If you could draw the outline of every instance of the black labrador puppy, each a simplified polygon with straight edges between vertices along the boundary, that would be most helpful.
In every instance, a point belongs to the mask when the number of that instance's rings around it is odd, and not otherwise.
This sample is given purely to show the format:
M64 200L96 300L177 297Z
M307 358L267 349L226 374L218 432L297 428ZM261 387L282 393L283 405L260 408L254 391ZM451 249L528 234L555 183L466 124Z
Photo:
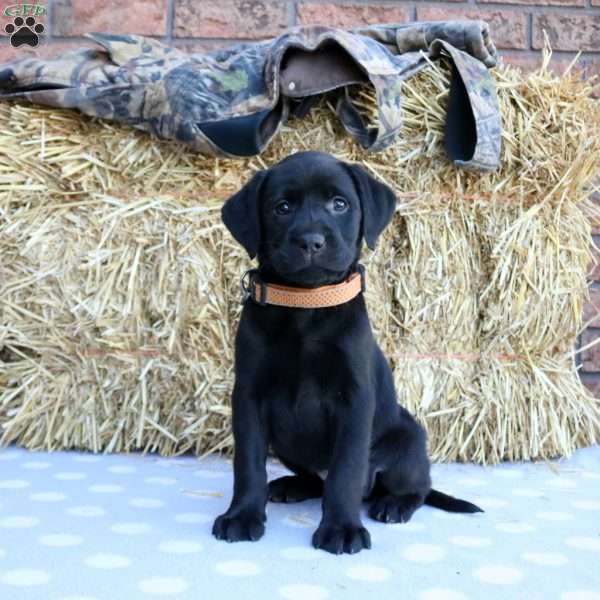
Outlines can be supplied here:
M232 397L234 446L234 495L229 509L215 520L212 534L226 541L258 540L264 532L266 502L294 502L322 496L322 520L313 536L313 546L334 553L354 553L371 546L369 532L362 526L360 514L362 500L370 501L369 516L382 522L406 522L423 503L454 512L479 512L478 506L432 490L425 431L396 400L391 370L372 334L363 294L359 294L350 301L327 308L288 308L246 299L236 339L235 356L235 384ZM371 249L392 217L397 203L392 190L369 175L364 169L319 152L300 152L257 174L222 207L223 223L253 259L258 254L258 279L264 282L307 289L345 281L357 269L363 238ZM265 465L269 444L280 461L295 474L268 482Z

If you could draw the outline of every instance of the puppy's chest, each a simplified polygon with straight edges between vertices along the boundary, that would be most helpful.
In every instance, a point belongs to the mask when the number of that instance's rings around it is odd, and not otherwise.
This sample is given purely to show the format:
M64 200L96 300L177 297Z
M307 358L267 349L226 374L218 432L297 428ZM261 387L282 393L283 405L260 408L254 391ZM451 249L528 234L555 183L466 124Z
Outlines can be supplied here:
M264 389L269 391L269 395L274 395L297 406L309 406L311 398L319 398L323 400L333 400L342 393L344 364L344 358L339 350L334 346L318 342L308 342L303 344L282 344L273 347L263 362L262 369Z
M333 434L332 417L343 396L343 383L341 375L341 368L336 357L336 352L326 348L311 345L307 347L299 347L285 359L281 353L273 358L272 368L265 371L266 379L264 387L263 402L267 412L271 439L276 449L291 459L301 448L311 463L320 462L316 457L324 457L328 452ZM314 450L315 458L308 457Z

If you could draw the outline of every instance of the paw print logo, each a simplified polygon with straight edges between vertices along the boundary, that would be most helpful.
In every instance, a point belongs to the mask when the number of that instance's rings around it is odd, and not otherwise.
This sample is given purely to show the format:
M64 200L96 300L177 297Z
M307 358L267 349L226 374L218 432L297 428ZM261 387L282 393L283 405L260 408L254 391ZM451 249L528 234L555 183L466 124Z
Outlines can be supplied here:
M35 18L30 16L25 19L19 16L14 18L13 23L6 24L4 28L5 32L10 35L10 42L13 47L18 47L25 44L34 47L38 45L39 41L39 34L44 33L44 25L36 22Z

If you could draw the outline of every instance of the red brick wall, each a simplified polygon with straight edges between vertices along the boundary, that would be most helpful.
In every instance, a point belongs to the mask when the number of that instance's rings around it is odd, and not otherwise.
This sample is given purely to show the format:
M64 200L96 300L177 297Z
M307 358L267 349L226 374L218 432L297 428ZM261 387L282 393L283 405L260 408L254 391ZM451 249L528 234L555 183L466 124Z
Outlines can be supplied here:
M114 33L137 33L155 37L190 51L199 51L225 45L232 41L258 39L276 35L291 25L318 23L347 27L378 22L401 22L463 18L479 18L490 22L493 37L505 61L529 70L539 62L544 29L554 49L553 66L559 71L566 67L578 51L583 51L579 63L586 76L600 75L600 0L450 0L442 1L398 0L131 0L125 2L109 2L105 0L47 0L39 3L47 7L48 13L41 19L46 28L40 47L34 51L26 47L12 48L4 35L0 49L0 62L28 52L47 57L68 48L88 44L81 36L86 31L106 31ZM582 378L600 398L600 344L591 350L582 352L578 359L582 365ZM593 275L592 303L585 307L584 316L586 320L600 314L600 265ZM579 348L600 336L600 317L580 337ZM18 0L0 1L0 10ZM600 225L595 231L595 242L600 245ZM1 28L10 18L0 16ZM600 83L596 88L600 96Z

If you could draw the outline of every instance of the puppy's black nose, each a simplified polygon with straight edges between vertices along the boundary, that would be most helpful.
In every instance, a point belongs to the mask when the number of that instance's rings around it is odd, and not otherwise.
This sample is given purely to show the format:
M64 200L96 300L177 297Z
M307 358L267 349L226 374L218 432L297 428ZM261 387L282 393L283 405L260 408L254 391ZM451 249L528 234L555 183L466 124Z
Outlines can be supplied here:
M310 252L315 254L322 250L325 244L325 238L322 234L316 233L307 233L299 236L298 241L299 246L306 252Z

